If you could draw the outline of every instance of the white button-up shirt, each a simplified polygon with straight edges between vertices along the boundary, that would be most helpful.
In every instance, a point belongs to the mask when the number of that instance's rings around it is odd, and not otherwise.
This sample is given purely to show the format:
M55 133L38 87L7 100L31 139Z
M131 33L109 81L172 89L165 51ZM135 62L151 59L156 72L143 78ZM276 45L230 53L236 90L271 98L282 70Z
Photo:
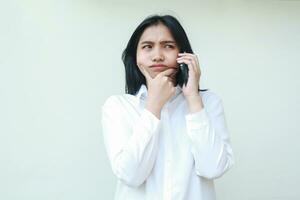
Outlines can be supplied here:
M186 100L182 93L181 88L177 85L175 95L163 106L160 119L144 107L147 99L147 88L143 84L136 95L114 95L108 98L102 107L102 123L104 142L112 170L118 179L115 196L115 200L215 200L215 193L213 179L219 177L227 171L233 164L233 157L221 99L214 93L210 91L200 92L204 107L200 112L190 113Z

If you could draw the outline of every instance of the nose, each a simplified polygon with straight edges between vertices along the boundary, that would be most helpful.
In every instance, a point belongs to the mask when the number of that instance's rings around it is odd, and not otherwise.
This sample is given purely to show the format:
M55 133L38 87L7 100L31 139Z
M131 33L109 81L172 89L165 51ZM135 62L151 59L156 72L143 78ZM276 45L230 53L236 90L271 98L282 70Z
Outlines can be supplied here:
M156 48L153 52L153 54L152 61L155 62L160 62L164 60L164 57L163 53L160 48Z

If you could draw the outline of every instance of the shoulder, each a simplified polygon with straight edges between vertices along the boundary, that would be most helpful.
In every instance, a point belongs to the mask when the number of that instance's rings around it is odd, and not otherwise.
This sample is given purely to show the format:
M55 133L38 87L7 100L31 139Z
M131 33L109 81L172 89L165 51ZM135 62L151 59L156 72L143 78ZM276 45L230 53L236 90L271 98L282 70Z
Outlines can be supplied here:
M122 95L111 95L113 96L109 96L105 101L104 100L103 107L112 106L118 104L119 101L120 103L120 99Z
M131 101L133 101L137 98L135 96L128 94L123 94L121 95L113 95L108 97L105 101L102 106L102 108L119 108L127 104Z

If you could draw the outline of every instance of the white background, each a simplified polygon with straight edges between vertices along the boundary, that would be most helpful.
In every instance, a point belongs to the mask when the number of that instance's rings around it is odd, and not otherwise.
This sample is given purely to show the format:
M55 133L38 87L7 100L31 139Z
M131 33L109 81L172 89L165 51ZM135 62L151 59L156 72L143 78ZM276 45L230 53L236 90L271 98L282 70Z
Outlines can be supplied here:
M121 55L134 29L147 16L154 13L171 14L177 17L184 27L190 39L193 49L200 56L202 73L201 87L210 89L222 97L236 162L234 167L221 178L215 181L218 200L295 200L300 198L299 182L300 144L299 114L300 58L300 1L277 0L251 1L231 1L227 0L203 1L161 1L115 0L111 1L91 0L12 0L8 1L0 0L0 200L86 200L113 199L116 180L110 168L103 144L100 120L100 107L109 95L124 93L125 78Z

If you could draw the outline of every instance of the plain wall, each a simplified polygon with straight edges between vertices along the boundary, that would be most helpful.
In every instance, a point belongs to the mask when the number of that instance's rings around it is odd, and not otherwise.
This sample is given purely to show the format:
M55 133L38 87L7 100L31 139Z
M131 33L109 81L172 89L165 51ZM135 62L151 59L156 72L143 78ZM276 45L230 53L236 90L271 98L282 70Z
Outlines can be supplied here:
M111 170L103 144L100 120L100 107L109 95L124 93L125 78L121 55L135 27L147 16L154 13L175 15L183 25L189 37L195 53L199 54L202 73L200 85L204 88L208 88L222 97L235 156L235 166L221 178L215 181L218 200L293 200L300 199L300 191L298 187L300 180L300 144L299 114L300 110L299 80L300 24L300 1L275 0L255 1L157 1L139 1L55 0L12 0L8 1L0 0L0 200L80 200L113 199L116 179Z

